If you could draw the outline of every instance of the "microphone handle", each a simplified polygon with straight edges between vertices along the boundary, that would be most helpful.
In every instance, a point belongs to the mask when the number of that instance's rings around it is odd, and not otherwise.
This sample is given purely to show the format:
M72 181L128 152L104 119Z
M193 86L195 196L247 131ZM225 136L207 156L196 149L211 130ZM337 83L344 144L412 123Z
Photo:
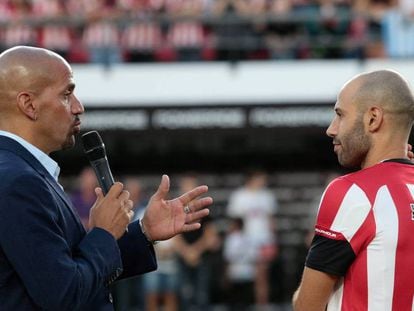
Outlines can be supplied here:
M104 157L90 162L94 170L98 180L99 184L102 189L104 195L106 195L109 190L114 183L114 181L109 165L108 161L106 157Z

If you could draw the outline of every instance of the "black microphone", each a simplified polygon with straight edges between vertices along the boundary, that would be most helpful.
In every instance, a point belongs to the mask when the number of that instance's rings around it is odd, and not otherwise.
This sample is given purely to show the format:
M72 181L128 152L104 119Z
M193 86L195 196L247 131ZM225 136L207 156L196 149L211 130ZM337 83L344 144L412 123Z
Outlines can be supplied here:
M98 132L96 131L90 131L81 136L84 151L90 163L94 170L98 180L99 184L103 191L104 196L109 190L114 183L114 180L111 172L106 154L105 146Z

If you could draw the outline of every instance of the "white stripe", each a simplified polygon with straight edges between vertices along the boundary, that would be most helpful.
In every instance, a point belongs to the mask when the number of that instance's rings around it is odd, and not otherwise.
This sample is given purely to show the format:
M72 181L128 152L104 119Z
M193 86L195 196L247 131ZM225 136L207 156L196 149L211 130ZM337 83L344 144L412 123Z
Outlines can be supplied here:
M354 184L350 188L346 194L336 215L331 227L331 230L335 231L340 232L344 235L349 242L360 227L366 218L371 209L371 205L365 193L358 186Z
M367 248L367 263L368 285L368 310L377 311L384 310L392 310L392 302L394 286L395 263L396 251L398 239L398 214L394 203L387 187L383 186L379 190L377 194L373 209L376 226L376 236Z
M414 185L412 184L407 184L407 188L408 188L411 194L413 199L414 199Z
M414 297L413 295L412 306L412 311L414 311Z

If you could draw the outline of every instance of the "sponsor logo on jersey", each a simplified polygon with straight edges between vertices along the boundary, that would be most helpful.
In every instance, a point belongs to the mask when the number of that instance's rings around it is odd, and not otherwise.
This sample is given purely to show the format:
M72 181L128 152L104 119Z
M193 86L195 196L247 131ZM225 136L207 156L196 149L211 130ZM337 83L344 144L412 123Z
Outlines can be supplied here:
M318 226L316 227L315 228L315 233L322 236L332 239L339 240L345 240L345 238L341 233L337 232L324 228Z
M412 203L410 204L411 210L411 220L413 220L414 222L414 203Z

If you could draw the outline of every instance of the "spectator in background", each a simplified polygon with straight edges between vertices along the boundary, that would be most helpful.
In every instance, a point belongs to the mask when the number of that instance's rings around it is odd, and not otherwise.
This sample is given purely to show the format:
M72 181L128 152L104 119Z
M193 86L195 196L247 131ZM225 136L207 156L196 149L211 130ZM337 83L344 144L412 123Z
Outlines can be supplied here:
M141 181L136 177L134 176L130 176L126 178L125 177L124 185L125 183L125 187L130 193L131 200L134 202L134 209L133 207L134 215L133 220L137 220L142 218L144 214L146 206L147 206L148 200L145 195Z
M34 14L33 16L32 3L30 0L9 0L7 12L6 21L8 21L4 29L3 48L9 48L18 45L25 45L36 46L38 40L36 30L34 26L29 21L33 20Z
M263 16L268 13L268 0L247 0L248 13L247 17L251 20L250 21L246 28L246 41L247 55L248 59L267 59L268 55L264 42L264 35L266 28L267 21L262 20Z
M88 21L83 32L83 44L87 47L91 63L100 63L108 66L111 64L122 62L122 57L120 45L119 43L120 37L116 20L120 12L116 2L111 4L103 0L83 0L85 15Z
M414 57L414 1L410 0L399 0L396 5L392 7L389 11L384 14L382 21L382 28L383 40L387 57L395 58L401 58Z
M145 278L141 275L135 277L120 281L115 284L113 289L115 306L117 311L141 311L146 310L145 305L145 290L143 282ZM137 176L127 176L123 181L125 189L130 192L130 198L134 204L133 210L134 214L132 221L141 220L144 215L145 209L148 203L148 199L143 192L143 186Z
M205 2L202 0L167 0L165 4L166 12L172 21L169 25L167 32L167 41L170 46L175 49L178 61L197 61L202 59L202 52L207 40L202 20L205 9Z
M210 219L206 219L203 223L201 229L196 232L190 232L179 235L174 239L174 246L177 252L180 281L179 287L180 293L181 310L195 311L196 310L208 310L209 306L210 278L210 258L211 252L217 251L220 246L220 240L214 224ZM198 183L196 177L191 175L181 177L179 187L181 191L190 188Z
M270 3L269 11L271 19L267 24L265 37L266 45L269 50L270 56L273 59L291 59L300 58L300 47L304 38L300 33L300 24L290 19L294 13L294 10L292 0L272 0Z
M92 168L88 166L83 169L79 175L77 184L78 188L74 190L70 196L72 202L78 213L85 228L88 229L89 216L89 212L91 207L95 201L96 197L94 189L99 186L94 172Z
M125 53L125 59L130 62L152 62L156 60L156 52L163 44L163 35L161 27L161 22L158 15L163 7L164 0L120 0L120 4L127 17L133 19L126 26L122 33L121 41L122 47Z
M42 24L39 30L39 36L38 45L45 48L52 50L65 58L68 58L72 43L71 25L62 24L57 21L68 16L63 0L33 0L33 11L36 17L43 20L46 24Z
M178 269L176 259L176 254L174 246L174 238L166 241L162 241L156 244L154 248L156 253L158 266L157 270L143 276L144 282L145 301L146 305L145 310L150 311L156 311L160 310L169 311L174 311L179 310L178 290L180 285L179 280Z
M252 59L267 59L269 56L265 48L265 40L264 35L267 27L266 21L262 19L268 12L268 1L260 0L218 0L214 3L212 11L214 16L218 18L216 24L212 27L216 38L217 46L217 58L220 60L228 60L232 61Z
M308 15L308 19L305 23L305 29L309 37L309 56L313 58L319 58L332 59L343 58L352 53L351 51L346 51L347 45L346 45L351 24L351 12L352 8L348 2L344 0L316 0L313 4L305 6L299 11Z
M363 59L367 57L367 47L370 43L371 38L370 37L369 29L370 21L366 15L356 9L356 5L357 1L352 2L354 3L350 3L350 16L347 18L350 18L347 37L345 43L345 49L344 58L356 58Z
M274 217L277 211L278 207L275 195L267 188L267 174L262 171L252 171L247 176L245 185L232 193L229 199L227 210L227 217L234 218L239 217L243 219L244 223L244 233L249 236L252 241L255 259L255 303L261 306L265 306L269 304L269 280L268 278L270 265L277 255L277 244L275 229L275 221Z
M237 311L248 310L254 303L254 290L255 268L255 252L249 236L244 231L244 224L242 218L230 218L228 229L224 239L223 253L226 266L226 277L227 299L231 311Z
M75 23L70 23L71 33L72 45L67 59L73 63L88 63L90 60L88 48L85 45L83 38L83 33L85 25L81 23ZM80 21L85 20L85 6L82 0L64 0L66 11L71 20Z
M238 17L246 17L249 13L249 9L247 0L216 0L212 7L212 16L216 18L216 23L211 27L214 33L216 44L217 60L235 61L247 59L247 49L245 39L250 33L250 29L248 21L245 19L241 19Z
M158 242L154 247L156 253L158 269L149 274L118 282L116 286L117 310L132 310L136 311L140 310L153 311L161 310L170 311L178 310L178 302L177 293L178 289L177 268L173 239ZM137 220L143 217L148 200L144 196L141 182L135 177L127 177L124 182L125 187L130 193L131 200L135 203L134 208L134 216L133 220Z
M366 23L366 27L367 39L368 39L365 43L364 52L364 56L368 58L382 58L386 57L382 36L382 23L384 15L387 11L391 8L392 4L395 0L355 0L353 3L353 11L358 17L362 16Z

